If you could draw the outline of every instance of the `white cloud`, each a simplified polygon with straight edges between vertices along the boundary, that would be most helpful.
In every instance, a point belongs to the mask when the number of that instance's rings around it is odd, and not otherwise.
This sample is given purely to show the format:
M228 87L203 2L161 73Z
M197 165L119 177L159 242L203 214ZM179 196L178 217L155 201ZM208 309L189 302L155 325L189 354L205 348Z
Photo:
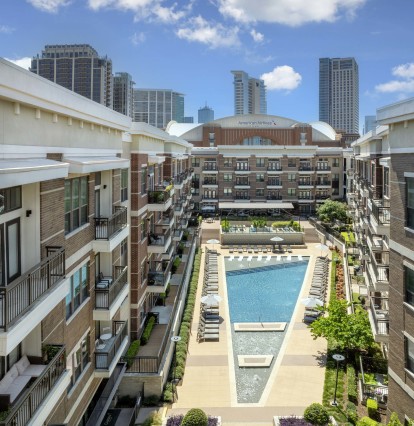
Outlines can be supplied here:
M253 28L250 32L250 34L255 42L259 43L263 42L264 38L264 35L262 33L258 32L254 29Z
M396 92L409 93L414 92L414 79L410 79L408 80L393 80L389 82L381 84L380 84L375 87L376 91L383 93L391 93Z
M295 89L301 84L302 76L298 73L291 67L287 65L283 66L279 66L274 68L271 72L262 74L260 78L264 80L267 90L287 90L289 91Z
M291 26L298 26L312 22L333 22L344 15L349 18L354 18L357 9L363 6L367 0L263 0L256 2L249 0L217 0L220 13L225 16L233 18L235 21L243 23L256 22L263 22L276 23Z
M61 7L67 6L70 4L70 0L26 0L36 8L46 12L53 13L57 13Z
M24 57L22 58L13 60L13 59L4 58L8 61L14 63L14 64L26 69L30 69L29 68L31 65L31 59L33 58L28 57Z
M190 0L188 4L181 6L181 10L177 10L177 2L168 7L163 4L165 0L88 0L88 4L90 8L96 11L106 8L110 8L125 11L129 11L133 12L135 21L140 21L144 19L150 20L153 19L166 23L173 23L178 21L188 14L192 7L193 0Z
M208 45L210 48L227 47L231 47L238 46L240 43L238 36L238 27L228 28L219 23L215 24L210 23L200 16L189 19L187 27L183 27L177 30L176 35L180 38L192 42L197 42Z
M4 25L0 25L0 33L7 34L11 34L14 30L14 28Z
M144 43L146 39L146 35L142 32L138 32L140 33L134 33L132 37L130 38L133 45L137 46L138 45Z
M407 78L414 78L414 63L409 63L397 66L392 69L392 74L398 77Z

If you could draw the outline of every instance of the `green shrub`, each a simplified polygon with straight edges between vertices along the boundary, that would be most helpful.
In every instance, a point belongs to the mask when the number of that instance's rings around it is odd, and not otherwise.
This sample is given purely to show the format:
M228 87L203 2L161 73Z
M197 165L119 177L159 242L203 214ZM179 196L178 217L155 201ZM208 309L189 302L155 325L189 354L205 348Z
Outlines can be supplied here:
M314 425L320 426L325 425L329 422L329 415L327 410L325 407L318 403L313 403L305 409L304 415L304 419L308 422Z
M143 406L149 407L153 406L157 406L159 403L159 397L156 395L150 395L146 397L144 397L143 402Z
M390 422L389 420L388 426L402 426L402 423L400 421L398 416L396 412L392 412L390 418Z
M151 334L153 327L155 323L155 317L151 316L149 319L147 324L141 337L141 344L143 345L147 344Z
M354 425L356 425L356 424L358 420L357 408L355 404L352 402L348 402L346 408L346 413L348 421Z
M208 424L208 418L204 411L200 409L196 408L189 410L184 417L181 426L207 426Z
M156 411L152 411L149 416L142 424L144 426L161 426L162 424L162 418L160 414L159 415Z
M355 370L354 366L351 364L347 364L347 379L348 397L349 401L356 403L357 401L357 386Z
M174 274L177 270L181 262L181 259L178 257L176 257L173 262L172 266L171 267L171 274Z
M378 423L374 420L370 418L365 416L366 417L362 417L359 421L358 420L356 425L359 426L377 426Z
M141 342L139 341L141 340L136 340L132 342L128 349L126 353L127 361L127 366L129 367L131 366L133 362L133 358L135 358L139 350Z
M368 412L368 416L371 418L375 417L377 413L378 407L378 402L374 399L368 398L366 403Z
M167 383L164 389L163 396L163 401L169 403L170 403L173 401L172 384L173 383Z

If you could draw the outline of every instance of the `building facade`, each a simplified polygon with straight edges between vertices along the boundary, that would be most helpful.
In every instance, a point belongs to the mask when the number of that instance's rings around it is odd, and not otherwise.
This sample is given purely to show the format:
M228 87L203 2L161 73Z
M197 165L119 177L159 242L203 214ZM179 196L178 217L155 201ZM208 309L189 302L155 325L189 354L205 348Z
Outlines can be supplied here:
M36 74L103 105L113 108L113 85L112 62L109 58L99 56L96 50L89 45L85 44L77 45L46 45L41 54L33 57L30 70Z
M134 93L133 90L134 82L131 75L125 72L119 72L115 74L113 82L113 108L114 110L131 118L133 118L133 97Z
M206 105L198 110L198 123L206 123L214 120L214 110Z
M144 123L132 123L130 118L89 100L6 61L0 60L2 83L0 90L0 115L5 125L1 133L0 188L0 289L3 295L0 301L0 373L1 411L7 411L6 424L43 424L92 425L101 424L114 397L119 394L138 396L144 382L149 393L161 395L173 349L169 334L176 333L183 307L195 248L194 232L188 225L191 207L189 143ZM150 316L158 318L153 329L157 337L147 350L144 364L140 353L127 365L123 357L131 341L140 337ZM173 262L180 254L185 254L176 272L172 270ZM26 380L15 378L27 367L31 371ZM128 366L128 381L123 377Z
M359 77L358 66L354 58L319 58L319 120L327 123L337 130L357 134L359 133Z
M233 83L234 87L234 115L253 114L267 114L267 108L266 87L263 80L249 77L247 73L243 71L231 71L234 77Z
M173 120L182 123L184 119L184 95L169 89L134 89L134 112L133 121L138 122L143 122L162 129L166 128L169 122Z
M277 215L283 210L293 214L309 215L315 212L316 207L327 198L339 199L343 197L342 153L343 143L331 127L324 123L316 123L312 125L277 116L257 115L247 115L223 118L203 125L196 126L191 130L173 122L168 128L166 132L182 137L192 143L192 167L194 167L193 194L195 209L202 213L242 214L248 211L264 212Z

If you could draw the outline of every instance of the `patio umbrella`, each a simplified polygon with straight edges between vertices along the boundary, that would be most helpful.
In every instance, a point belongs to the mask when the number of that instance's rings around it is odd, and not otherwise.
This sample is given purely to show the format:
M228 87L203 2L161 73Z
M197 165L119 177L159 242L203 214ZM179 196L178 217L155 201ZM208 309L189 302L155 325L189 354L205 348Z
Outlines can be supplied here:
M211 240L207 240L207 244L212 244L213 246L213 250L214 248L214 244L219 244L220 242L219 240L215 239L209 239Z
M301 303L306 307L310 308L314 308L318 306L323 306L323 302L319 299L311 297L309 297L301 300Z
M200 298L202 304L206 305L207 307L216 306L222 300L220 296L216 294L210 294Z
M320 249L321 251L321 258L322 256L322 251L330 250L329 249L329 247L327 245L323 244L316 244L315 247L315 249Z
M277 236L273 237L269 240L271 241L280 243L281 242L285 240L281 237Z

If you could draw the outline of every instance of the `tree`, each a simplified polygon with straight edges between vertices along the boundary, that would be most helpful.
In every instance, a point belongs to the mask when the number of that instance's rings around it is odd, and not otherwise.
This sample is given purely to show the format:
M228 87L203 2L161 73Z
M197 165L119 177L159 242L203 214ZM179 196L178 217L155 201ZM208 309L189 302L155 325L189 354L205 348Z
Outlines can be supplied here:
M333 223L336 220L343 222L347 222L347 216L346 212L347 212L346 204L341 202L328 199L324 201L324 202L321 206L317 208L316 212L319 219L323 222Z
M348 350L352 351L361 350L367 350L373 345L374 341L367 313L362 309L358 309L352 314L347 313L348 303L344 300L333 300L326 309L328 315L320 317L310 325L311 332L314 338L323 337L331 340L338 350Z

